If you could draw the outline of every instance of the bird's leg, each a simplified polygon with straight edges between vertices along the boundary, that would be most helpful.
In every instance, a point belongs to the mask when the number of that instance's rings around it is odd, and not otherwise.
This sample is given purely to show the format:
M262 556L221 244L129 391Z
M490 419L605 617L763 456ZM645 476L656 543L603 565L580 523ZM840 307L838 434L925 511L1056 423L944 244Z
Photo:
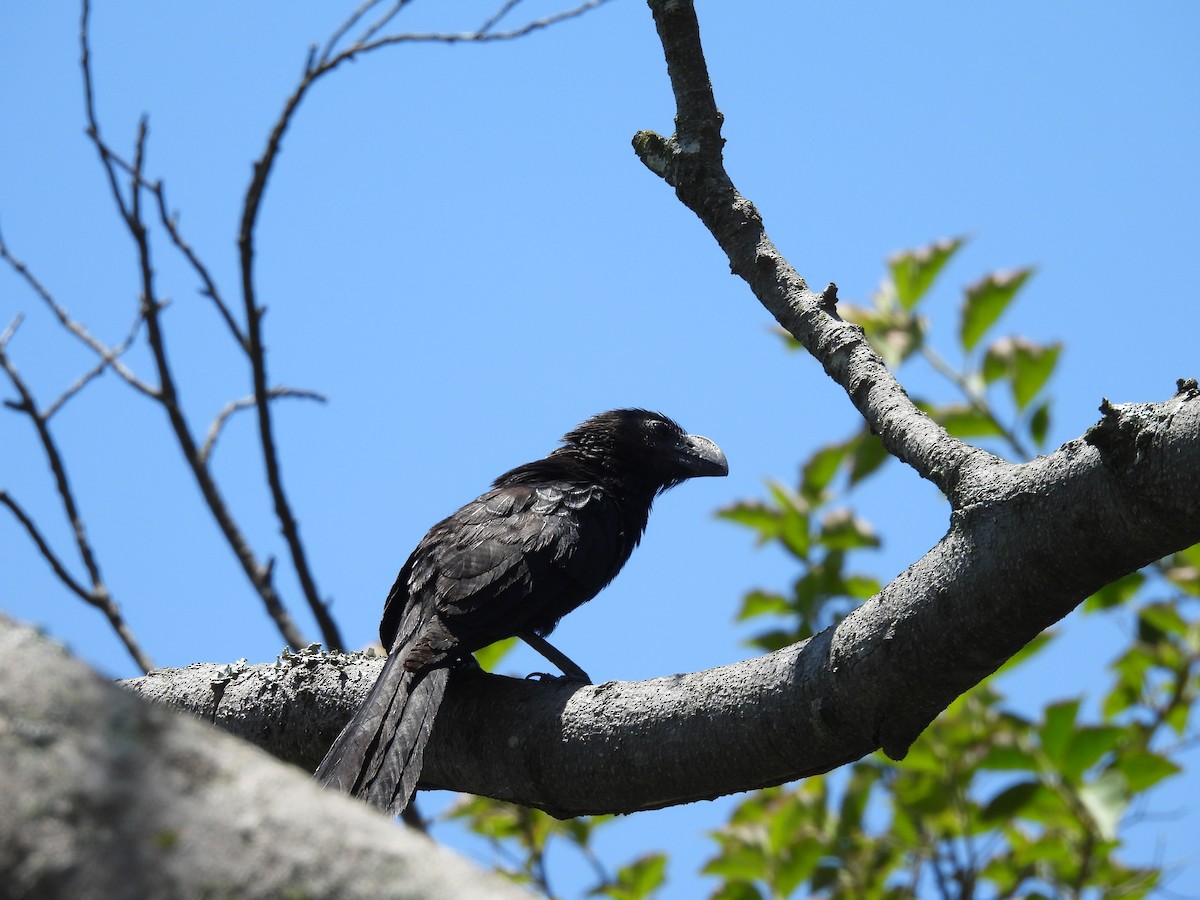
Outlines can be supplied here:
M586 684L592 684L591 679L584 670L548 642L531 631L519 633L519 638L553 664L559 668L567 680L576 681ZM545 673L535 673L540 675Z

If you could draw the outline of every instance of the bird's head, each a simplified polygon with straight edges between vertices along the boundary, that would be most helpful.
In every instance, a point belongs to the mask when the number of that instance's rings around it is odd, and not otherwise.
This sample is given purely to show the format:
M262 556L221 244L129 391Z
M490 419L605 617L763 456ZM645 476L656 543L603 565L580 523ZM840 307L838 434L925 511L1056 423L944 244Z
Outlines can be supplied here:
M593 416L563 437L565 450L654 486L655 491L662 491L693 477L728 475L729 468L725 455L713 441L705 437L687 433L675 422L663 414L640 409L616 409Z

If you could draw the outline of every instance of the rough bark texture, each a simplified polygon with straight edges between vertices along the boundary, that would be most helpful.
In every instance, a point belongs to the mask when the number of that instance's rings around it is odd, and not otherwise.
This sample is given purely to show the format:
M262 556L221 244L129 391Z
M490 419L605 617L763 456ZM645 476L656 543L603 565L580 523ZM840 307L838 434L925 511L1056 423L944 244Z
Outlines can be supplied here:
M6 897L102 899L106 900L206 897L407 898L514 898L530 896L502 879L484 873L415 832L397 826L358 803L317 787L304 773L189 718L142 701L113 686L32 630L0 616L0 759L0 894Z
M832 769L881 747L897 759L941 710L1101 586L1171 552L1200 541L1200 392L1188 382L1166 403L1105 406L1104 418L1083 437L1023 466L980 455L961 472L949 531L936 546L840 624L796 646L730 666L636 683L611 682L592 686L547 684L455 671L427 752L422 785L470 791L542 808L561 816L655 808L780 783ZM261 667L200 667L158 671L128 684L142 693L178 704L311 769L373 682L380 659L307 653Z

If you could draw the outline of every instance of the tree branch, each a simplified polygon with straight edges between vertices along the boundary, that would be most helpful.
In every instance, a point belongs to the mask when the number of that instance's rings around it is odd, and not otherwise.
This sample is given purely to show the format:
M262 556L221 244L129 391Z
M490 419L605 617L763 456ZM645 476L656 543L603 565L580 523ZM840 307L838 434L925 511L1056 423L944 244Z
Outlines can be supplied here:
M633 137L633 149L644 164L674 188L679 199L697 214L728 256L733 273L743 278L775 319L805 347L844 390L889 451L939 487L955 504L955 487L961 471L968 462L983 463L990 455L954 438L917 408L866 339L861 327L843 321L835 312L836 287L816 294L782 256L768 236L758 210L734 186L723 164L722 116L716 106L703 53L695 11L691 0L648 0L663 47L677 106L676 133L669 139L650 131L640 131Z
M563 816L651 809L772 785L831 770L881 747L897 759L940 711L1100 587L1169 553L1200 541L1200 391L1190 381L1167 403L1107 406L1103 419L1080 439L1022 466L996 465L986 486L975 491L938 545L843 621L800 644L734 665L637 683L610 682L592 686L548 684L455 671L425 756L422 786L463 790L529 805ZM294 653L268 666L195 666L131 681L139 692L181 705L307 768L313 767L374 682L382 659Z
M201 293L213 302L235 341L244 352L248 352L247 340L224 300L214 280L206 267L183 237L178 225L177 215L171 215L168 211L163 182L159 180L153 184L144 185L156 198L160 220L171 241L193 268L203 285Z
M517 900L531 895L497 875L486 873L410 829L401 828L362 805L316 785L302 773L201 724L140 701L119 690L29 628L0 616L0 679L6 696L0 707L0 796L6 797L6 811L0 822L0 880L8 897L150 897L223 896L262 900L291 896L353 900L382 897L461 898Z
M135 158L132 166L121 162L102 138L95 110L89 42L90 3L83 0L80 36L88 125L87 134L96 147L109 181L110 191L135 245L141 285L141 316L147 326L147 339L159 379L159 389L152 395L163 407L182 453L220 529L283 637L293 646L300 647L307 643L277 594L271 580L271 567L260 565L233 518L210 471L202 459L184 412L167 354L166 341L160 316L164 304L157 298L149 235L142 216L141 197L146 185L143 168L147 126L144 119L140 122L135 147ZM129 174L130 194L128 200L121 190L118 169Z
M44 414L47 421L51 418L72 398L76 395L93 380L101 375L122 355L132 346L141 327L142 321L140 314L135 320L125 339L101 359L93 368L82 375L71 385L52 403L45 409Z
M91 588L86 588L72 576L26 512L6 490L0 490L0 503L7 506L32 539L59 579L69 590L103 613L136 664L144 673L153 668L153 662L143 650L125 621L118 605L113 599L104 582L68 477L64 461L49 427L50 412L39 411L35 399L7 354L7 345L20 322L19 317L0 336L0 364L20 397L20 402L6 404L15 410L26 414L33 424L52 474L65 516L71 528L77 550L91 583Z
M218 414L214 420L199 451L200 459L207 465L219 436L230 418L239 411L254 408L256 403L255 398L247 397L227 404ZM268 392L269 399L288 398L306 399L324 403L328 399L322 394L309 390L275 387Z
M7 263L52 312L64 328L79 339L101 358L104 365L109 366L134 389L151 398L157 398L155 389L138 379L118 358L128 347L124 344L117 348L110 348L93 336L83 325L72 318L47 289L32 273L22 261L12 256L4 239L0 235L0 259Z

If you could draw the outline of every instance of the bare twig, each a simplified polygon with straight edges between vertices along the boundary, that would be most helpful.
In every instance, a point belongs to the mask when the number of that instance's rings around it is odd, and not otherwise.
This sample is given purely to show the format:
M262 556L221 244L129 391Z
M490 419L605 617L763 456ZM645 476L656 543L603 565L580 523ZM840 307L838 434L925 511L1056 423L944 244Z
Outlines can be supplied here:
M0 351L3 351L8 343L13 337L23 321L23 315L18 313L10 324L0 334Z
M0 363L20 398L20 402L7 402L7 406L27 415L33 424L55 482L66 518L71 527L77 550L91 583L91 589L85 587L69 573L59 556L55 554L33 521L7 491L0 490L0 503L7 506L24 528L65 586L104 614L135 663L146 673L153 668L153 662L141 648L104 583L69 481L62 456L49 428L48 413L39 411L33 396L7 354L7 344L19 325L19 319L11 324L0 337Z
M382 0L366 0L332 33L320 55L311 60L305 71L309 71L316 65L325 65L330 58L335 48L350 30L373 8L379 4Z
M5 490L0 490L0 504L7 506L32 539L41 554L47 561L60 581L72 592L91 605L97 605L94 595L73 576L50 546L33 521L16 500ZM143 671L149 671L149 667L142 666Z
M488 33L519 4L522 0L506 0L506 2L487 20L477 29L477 33L484 34Z
M48 406L44 412L45 418L49 420L74 396L93 380L101 375L110 366L112 361L124 354L132 345L141 327L142 319L139 315L133 324L129 333L123 341L112 350L111 357L106 356L90 370L80 377L75 383L68 387L60 397Z
M589 0L576 7L529 22L519 27L501 32L483 31L452 33L414 33L393 35L357 44L330 61L331 67L356 56L382 47L400 43L435 43L488 42L508 40L518 38L580 16L610 1L608 0Z
M95 114L94 95L90 62L89 37L90 3L83 0L81 23L81 65L84 77L88 125L87 134L96 147L109 181L112 196L136 246L141 286L141 315L147 326L147 338L160 382L155 398L164 409L181 450L221 531L285 640L296 648L308 644L273 587L270 568L260 565L233 518L208 467L204 463L184 413L168 358L160 316L163 305L156 295L149 235L142 216L141 195L147 187L143 173L147 126L144 118L140 124L135 145L135 157L132 166L122 163L103 140ZM129 199L123 195L118 176L119 170L129 175Z
M608 1L591 0L568 10L506 32L449 34L399 34L376 37L406 5L407 0L396 0L350 47L335 53L337 44L377 3L365 2L336 30L320 55L310 52L302 79L284 104L284 109L268 135L266 147L254 165L252 180L246 191L238 239L247 344L264 464L276 514L304 596L320 627L325 644L334 648L342 646L339 631L318 591L282 479L280 459L273 432L261 321L266 309L258 302L254 276L255 231L264 194L284 136L309 88L342 63L386 46L408 42L444 42L509 40L575 17Z
M211 299L235 340L244 352L248 352L247 340L224 300L214 280L206 267L183 237L179 229L177 215L169 215L163 182L160 180L151 185L146 185L156 199L161 223L175 247L181 252L191 265L203 284L202 295Z
M391 7L374 23L365 30L356 43L359 44L365 44L371 40L374 36L387 27L399 12L407 5L410 0L395 0Z
M118 375L135 389L147 396L156 397L157 393L155 389L135 376L118 358L125 351L118 348L110 348L96 338L79 322L71 318L67 312L54 298L46 287L32 273L23 262L11 254L4 239L0 235L0 259L4 260L26 283L51 311L66 330L73 334L98 355L106 366L111 366Z
M254 408L256 402L254 397L246 397L227 404L215 418L199 451L201 459L207 464L220 434L230 418L239 411ZM293 398L313 400L323 403L328 399L322 394L309 390L275 387L268 392L270 399L285 398Z

